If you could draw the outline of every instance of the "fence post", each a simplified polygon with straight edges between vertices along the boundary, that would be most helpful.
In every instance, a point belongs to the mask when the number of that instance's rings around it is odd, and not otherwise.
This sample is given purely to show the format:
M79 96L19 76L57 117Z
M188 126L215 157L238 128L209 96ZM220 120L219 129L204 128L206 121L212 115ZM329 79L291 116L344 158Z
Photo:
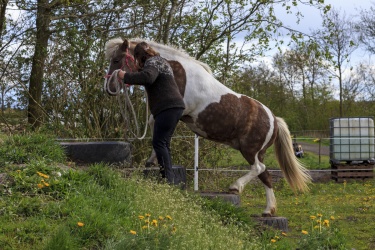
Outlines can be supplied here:
M198 171L199 149L199 137L196 133L195 136L195 147L194 164L194 191L198 191Z

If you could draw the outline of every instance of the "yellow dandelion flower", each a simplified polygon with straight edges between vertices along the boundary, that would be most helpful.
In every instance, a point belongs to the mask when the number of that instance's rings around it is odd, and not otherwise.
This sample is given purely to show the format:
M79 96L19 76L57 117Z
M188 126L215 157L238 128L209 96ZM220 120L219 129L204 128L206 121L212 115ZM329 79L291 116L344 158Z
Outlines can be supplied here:
M282 233L283 236L287 236L287 233L283 232Z
M325 226L329 227L329 220L324 220L323 223L323 225L327 225Z
M138 233L136 231L132 230L130 230L130 232L132 235L136 235Z
M158 221L156 220L152 220L152 223L150 223L156 227L158 225Z
M321 224L321 220L316 220L316 223Z
M147 229L149 227L146 225L141 228L143 229Z
M323 215L319 213L317 215L318 217L322 217Z
M172 217L168 215L165 217L170 220L172 220Z
M331 220L335 220L335 217L333 216L330 217Z
M82 222L78 222L77 224L79 227L83 227L84 225L84 223Z
M138 217L141 221L142 220L145 218L143 215L139 215Z
M151 222L148 220L144 220L144 223L149 224Z
M308 231L304 230L302 230L301 233L307 235L308 233Z
M43 184L39 183L37 184L38 188L43 188L45 186Z
M44 178L48 179L49 177L49 176L43 173L39 172L37 172L38 175Z
M271 242L274 243L277 241L275 239L271 239Z
M314 229L319 229L320 227L321 226L316 226L318 225L314 226Z
M16 170L17 173L20 173L22 171L20 170Z
M175 230L177 230L175 226L173 226L172 231L173 233L177 231Z
M316 216L312 216L314 215L310 216L310 219L315 220L316 218Z
M273 237L276 239L280 239L280 237L278 236Z
M44 183L44 184L46 187L50 186L50 184L45 182Z
M158 219L160 220L164 220L164 217L163 216L159 216Z
M147 213L144 215L147 217L151 217L151 214Z

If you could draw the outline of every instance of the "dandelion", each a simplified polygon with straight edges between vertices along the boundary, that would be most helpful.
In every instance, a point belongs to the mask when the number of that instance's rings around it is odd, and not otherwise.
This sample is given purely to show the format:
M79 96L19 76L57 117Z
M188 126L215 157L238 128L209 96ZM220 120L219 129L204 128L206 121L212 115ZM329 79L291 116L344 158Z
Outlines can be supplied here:
M132 230L130 230L130 232L132 235L136 235L138 233L136 231Z
M324 225L328 227L329 227L329 220L324 220L323 222L323 226Z
M168 215L166 217L168 220L172 220L172 217Z
M173 226L172 229L173 234L175 231L176 233L176 229L177 230L175 226Z
M286 237L287 235L287 233L283 232L282 231L282 235Z
M44 182L44 184L47 188L48 187L51 185L48 183Z
M49 177L49 176L43 173L39 172L37 172L38 175L44 178L48 179Z
M78 222L77 224L79 227L83 227L84 225L84 223L82 222Z
M38 188L40 188L40 189L44 187L44 185L40 183L37 184Z
M16 170L17 173L20 173L22 171L20 170Z
M323 215L319 213L317 215L318 217L322 217Z
M149 226L145 225L141 228L144 229L148 229L148 227Z
M335 220L335 217L333 216L330 217L331 220Z
M143 215L139 215L138 217L141 221L142 220L145 218Z
M277 241L275 239L271 239L271 242L274 243Z
M147 213L144 215L147 217L151 217L151 214Z
M152 220L151 224L155 226L156 228L158 224L158 221L156 220Z
M162 216L157 217L160 219L158 220L164 220L164 217Z
M316 216L311 215L310 218L311 220L315 220L316 218Z
M301 233L307 235L308 233L308 231L304 230L300 231L303 232Z

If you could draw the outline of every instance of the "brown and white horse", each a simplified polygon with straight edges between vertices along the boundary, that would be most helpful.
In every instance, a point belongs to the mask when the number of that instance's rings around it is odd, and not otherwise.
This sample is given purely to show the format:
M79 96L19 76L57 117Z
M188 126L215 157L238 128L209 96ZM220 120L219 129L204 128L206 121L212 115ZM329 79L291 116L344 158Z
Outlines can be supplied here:
M266 193L267 206L262 216L273 216L276 211L276 201L271 182L271 177L263 162L264 156L267 148L274 144L276 157L284 176L293 190L306 191L311 180L307 170L295 157L289 130L287 125L282 118L277 117L264 105L258 101L247 96L234 92L214 78L210 69L207 65L192 58L185 51L151 41L145 41L153 47L163 57L168 60L173 69L176 82L184 99L186 108L181 119L195 133L204 138L226 144L240 151L251 167L249 172L237 180L229 187L230 191L241 193L248 182L257 177L263 182ZM133 54L135 46L144 40L138 39L124 40L120 38L116 38L107 42L105 49L106 58L110 60L109 70L107 76L111 75L114 70L122 68L129 73L134 70L134 61ZM155 162L155 153L153 152L148 162ZM105 82L106 87L113 88L113 86L107 86L108 76ZM150 119L150 126L153 127L153 119Z

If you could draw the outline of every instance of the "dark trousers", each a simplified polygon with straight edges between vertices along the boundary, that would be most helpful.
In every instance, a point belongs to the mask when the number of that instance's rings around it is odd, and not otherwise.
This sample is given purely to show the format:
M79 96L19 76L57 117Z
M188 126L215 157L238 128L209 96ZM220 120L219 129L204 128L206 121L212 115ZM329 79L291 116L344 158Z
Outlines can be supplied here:
M154 125L154 132L152 142L152 144L156 154L158 162L161 168L162 177L167 179L170 184L174 184L174 175L172 169L172 164L170 152L170 141L178 122L182 115L184 109L180 108L173 108L162 111L154 117L155 122Z

